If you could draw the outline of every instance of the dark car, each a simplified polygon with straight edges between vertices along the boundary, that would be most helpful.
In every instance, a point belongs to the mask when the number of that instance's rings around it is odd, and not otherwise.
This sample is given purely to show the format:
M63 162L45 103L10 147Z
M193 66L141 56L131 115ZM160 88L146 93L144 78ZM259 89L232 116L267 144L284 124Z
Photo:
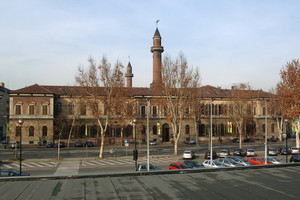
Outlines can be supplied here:
M85 146L89 147L93 147L94 145L92 141L87 141L85 145Z
M210 159L210 155L211 155L210 151L207 151L205 154L205 159ZM212 156L213 159L217 158L217 155L215 151L213 151Z
M138 167L138 171L147 171L147 164L145 163L141 164L139 164ZM153 164L149 164L149 170L152 171L156 171L161 170L161 169L157 167L152 165Z
M193 161L184 161L184 165L185 164L190 168L205 168L203 165L198 163L199 162Z
M280 140L278 139L280 138L272 136L271 138L268 138L268 141L272 142L276 142Z
M291 148L285 148L284 146L281 150L280 154L283 155L289 154L287 155L291 154Z
M233 143L239 143L239 138L237 137L231 140Z
M290 159L290 162L294 163L295 162L300 162L300 155L292 155Z
M83 147L83 143L81 141L77 141L75 144L75 147Z
M244 142L254 142L256 141L252 138L246 138L245 137Z
M1 170L1 177L5 177L16 176L20 176L20 172L12 169L5 169ZM22 172L22 176L30 176L30 174Z
M46 147L49 148L53 148L53 142L47 142Z
M238 149L234 149L233 154L235 156L244 156L242 157L246 156L246 152L241 149L237 148Z

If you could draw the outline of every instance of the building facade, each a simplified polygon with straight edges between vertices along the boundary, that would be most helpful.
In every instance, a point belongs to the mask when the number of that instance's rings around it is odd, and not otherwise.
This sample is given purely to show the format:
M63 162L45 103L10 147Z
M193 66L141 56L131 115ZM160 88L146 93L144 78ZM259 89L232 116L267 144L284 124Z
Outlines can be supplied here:
M70 138L72 143L78 140L90 140L100 145L100 128L93 114L93 110L82 103L82 88L78 86L48 86L35 84L18 90L11 91L9 114L11 137L11 141L18 141L20 133L22 130L22 143L27 144L41 145L48 141L56 142L59 138L64 141ZM173 135L170 121L167 119L164 106L161 100L163 97L153 88L162 83L161 73L162 61L161 57L164 50L161 44L161 37L157 28L153 38L153 45L150 50L153 54L153 81L149 88L142 88L132 87L132 80L133 76L131 63L128 64L125 76L127 81L126 87L124 89L127 96L123 103L131 107L132 113L120 119L121 114L117 113L113 116L109 128L106 133L105 143L123 142L126 139L133 141L134 137L134 129L133 118L137 117L139 122L137 126L137 140L141 143L146 141L147 126L149 129L150 139L163 143L172 142ZM180 140L182 142L187 138L197 138L201 141L205 141L209 138L211 123L211 116L213 120L212 127L213 138L216 140L221 138L223 140L232 138L238 135L237 126L232 118L233 113L232 108L235 102L232 99L232 95L231 90L210 86L204 86L197 89L199 94L197 100L199 105L196 112L194 107L189 108L186 114L181 129L182 134ZM243 127L244 137L253 137L257 139L262 138L265 133L265 119L267 116L267 120L268 135L278 136L278 132L276 129L276 122L273 118L270 111L266 113L265 110L266 99L270 98L271 94L261 91L252 91L253 97L245 103L249 108L249 117L245 121ZM103 118L105 114L103 102L97 102L98 110L103 110ZM23 119L24 123L21 130L17 119ZM149 127L147 124L147 114L149 114ZM99 88L99 94L101 97L101 91L105 88ZM195 113L197 113L197 118L194 117Z

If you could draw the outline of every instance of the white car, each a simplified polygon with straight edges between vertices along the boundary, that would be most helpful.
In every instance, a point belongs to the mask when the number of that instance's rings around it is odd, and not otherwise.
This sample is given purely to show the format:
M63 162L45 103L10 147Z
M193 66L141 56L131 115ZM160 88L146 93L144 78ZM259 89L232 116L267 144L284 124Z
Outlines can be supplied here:
M212 168L224 168L225 166L218 162L219 161L213 160L212 161ZM210 160L206 160L203 162L203 166L206 168L210 168L211 167L210 162Z
M230 155L229 151L226 149L224 149L220 151L219 156L220 158L224 158L229 155Z
M246 154L247 157L252 157L256 156L254 149L247 149Z
M291 153L294 154L300 154L300 149L296 147L291 147Z
M284 163L279 160L273 157L267 157L267 161L272 163L275 164L282 164Z
M195 155L193 151L189 150L185 150L183 154L183 159L194 159L195 157Z

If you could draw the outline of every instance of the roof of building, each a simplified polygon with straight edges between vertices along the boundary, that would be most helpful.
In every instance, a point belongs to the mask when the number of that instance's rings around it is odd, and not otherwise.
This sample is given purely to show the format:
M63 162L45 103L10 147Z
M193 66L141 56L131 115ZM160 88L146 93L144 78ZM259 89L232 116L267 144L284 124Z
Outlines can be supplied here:
M33 85L16 90L12 90L10 94L43 94L64 95L71 96L88 95L84 87L80 86L51 86L34 84ZM193 92L196 96L204 98L228 98L232 96L232 90L226 89L222 89L218 87L215 87L208 85L197 88L193 88ZM141 87L133 87L129 88L125 87L123 89L124 94L131 97L136 96L161 96L162 92L151 88ZM272 94L261 90L251 90L251 97L256 98L268 98L272 96ZM102 96L106 95L104 87L99 87L95 89L98 95Z

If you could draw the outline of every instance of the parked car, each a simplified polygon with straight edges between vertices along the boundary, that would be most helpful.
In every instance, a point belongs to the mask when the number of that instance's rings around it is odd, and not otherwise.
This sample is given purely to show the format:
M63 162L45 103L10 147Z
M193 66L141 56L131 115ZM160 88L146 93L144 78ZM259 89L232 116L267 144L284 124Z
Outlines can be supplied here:
M225 157L230 155L230 152L226 149L222 149L219 154L220 159L221 158L225 158Z
M152 139L154 140L150 140L149 143L151 145L156 145L157 144L156 141L157 143L156 139Z
M63 142L59 142L58 144L60 148L61 148L65 147L65 143Z
M240 138L236 137L231 140L233 143L239 143L239 139Z
M227 167L239 167L244 166L240 164L229 158L221 158L217 160L219 161L218 162L223 165Z
M217 161L215 160L212 161L212 165L210 164L210 160L204 160L203 162L203 166L206 168L211 168L209 167L216 168L223 168L226 167Z
M278 154L277 150L274 148L270 148L268 151L268 155L271 156L277 156Z
M53 146L53 142L47 142L46 145L47 148L53 148L54 144Z
M94 145L92 141L87 141L85 144L85 146L89 147L93 147Z
M204 166L203 165L198 163L199 162L193 161L184 161L184 165L185 164L190 168L204 168Z
M244 166L250 166L253 164L243 159L243 157L235 156L228 156L225 158L229 158L235 161L235 162L240 164Z
M194 159L195 157L195 153L193 151L189 150L185 150L183 154L183 159Z
M76 141L75 146L76 147L83 147L83 143L80 141Z
M245 137L244 142L255 142L255 140L254 139L250 137L251 138L246 138Z
M139 164L138 167L138 171L147 171L147 164L145 163L141 163L143 164ZM149 170L152 171L156 171L161 169L157 167L156 167L151 164L149 164Z
M276 142L280 140L278 139L280 138L272 136L271 138L268 138L268 141L272 142Z
M247 149L246 152L246 156L248 157L252 157L256 156L256 154L254 150L255 149Z
M236 156L246 156L246 151L245 153L242 149L236 148L235 150L234 148L233 155Z
M1 177L5 177L16 176L20 176L20 172L13 169L5 169L1 170ZM31 176L29 175L31 174L27 173L22 172L21 176Z
M296 162L300 162L300 155L292 155L290 159L291 164L292 163Z
M169 167L169 170L173 170L184 169L190 169L188 168L190 167L185 164L181 162L172 162Z
M264 165L265 163L264 159L261 157L251 157L246 160L250 162L254 165ZM273 164L271 162L267 162L267 164Z
M296 147L291 147L291 153L294 154L300 154L300 149Z
M289 154L287 155L291 154L291 149L290 148L286 148L284 147L282 148L280 153L282 154L280 155L284 155Z
M284 163L279 160L273 157L267 157L267 161L273 164L282 164Z
M196 144L196 140L192 138L186 138L185 141L186 144Z
M205 154L205 159L210 159L210 155L211 155L210 151L207 151ZM212 156L213 159L216 159L217 157L217 155L215 151L213 151Z

